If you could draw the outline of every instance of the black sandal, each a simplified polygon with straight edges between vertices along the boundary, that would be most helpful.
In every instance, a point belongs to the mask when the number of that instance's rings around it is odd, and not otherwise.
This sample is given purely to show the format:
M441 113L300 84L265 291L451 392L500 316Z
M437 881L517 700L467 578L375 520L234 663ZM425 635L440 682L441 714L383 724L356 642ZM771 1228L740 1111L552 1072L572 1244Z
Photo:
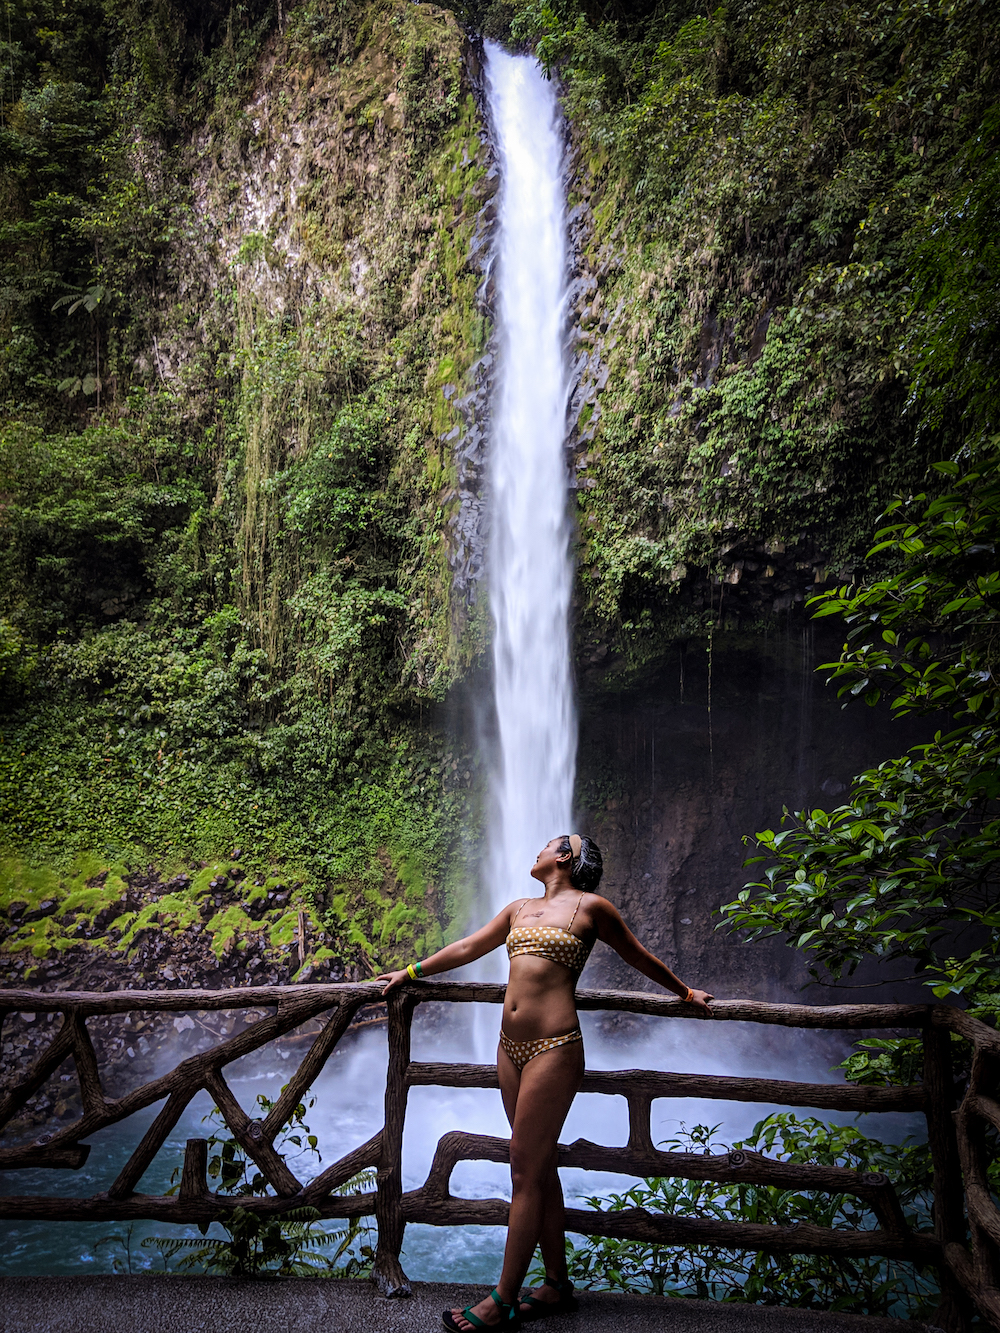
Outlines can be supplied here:
M464 1309L460 1315L475 1329L499 1328L514 1333L521 1328L521 1316L516 1302L508 1304L501 1300L495 1287L489 1294L501 1312L501 1320L499 1325L489 1325L471 1312L471 1306ZM449 1333L468 1333L468 1330L461 1329L450 1309L442 1313L442 1324Z
M546 1276L541 1285L550 1287L559 1293L559 1299L555 1302L547 1302L530 1295L520 1298L519 1306L526 1305L532 1307L528 1311L520 1310L521 1323L536 1321L550 1316L573 1312L579 1308L574 1293L573 1281L556 1279Z

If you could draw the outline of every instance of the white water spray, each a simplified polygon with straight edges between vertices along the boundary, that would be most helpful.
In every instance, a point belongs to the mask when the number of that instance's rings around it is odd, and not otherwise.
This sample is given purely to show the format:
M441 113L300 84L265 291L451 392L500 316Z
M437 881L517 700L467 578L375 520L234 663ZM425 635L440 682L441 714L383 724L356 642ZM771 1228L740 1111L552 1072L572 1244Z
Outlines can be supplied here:
M573 577L566 506L567 477L563 450L569 385L564 342L568 257L563 195L563 151L555 90L533 58L513 56L488 42L486 72L489 114L500 163L499 232L496 256L499 341L499 381L494 398L491 479L490 599L494 624L494 688L499 747L495 767L489 865L492 911L531 888L526 876L540 847L554 835L570 831L576 747L576 721L569 661L568 616Z

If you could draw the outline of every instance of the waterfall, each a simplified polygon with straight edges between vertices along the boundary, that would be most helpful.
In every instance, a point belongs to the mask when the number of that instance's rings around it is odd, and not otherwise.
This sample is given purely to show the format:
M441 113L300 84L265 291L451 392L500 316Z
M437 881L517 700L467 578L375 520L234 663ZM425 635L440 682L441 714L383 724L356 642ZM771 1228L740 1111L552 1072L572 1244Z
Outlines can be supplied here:
M500 163L499 226L496 261L499 379L493 400L489 580L493 628L494 693L498 746L494 767L488 871L493 912L513 897L533 890L527 875L539 849L552 837L570 830L576 747L576 720L570 668L568 612L573 582L564 449L569 381L565 345L568 251L563 192L563 148L555 90L533 58L512 56L494 43L487 43L486 78L489 118Z

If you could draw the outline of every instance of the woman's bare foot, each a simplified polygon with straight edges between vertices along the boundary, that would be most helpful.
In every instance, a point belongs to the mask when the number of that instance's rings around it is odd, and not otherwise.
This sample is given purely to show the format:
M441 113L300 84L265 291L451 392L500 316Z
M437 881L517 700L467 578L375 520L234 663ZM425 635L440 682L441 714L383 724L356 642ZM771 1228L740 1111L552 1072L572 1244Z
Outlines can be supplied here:
M489 1295L481 1303L468 1308L486 1325L492 1327L499 1327L501 1323L500 1309ZM474 1330L475 1326L468 1322L464 1315L464 1309L452 1307L451 1313L455 1321L462 1330Z
M558 1304L561 1299L561 1293L549 1284L545 1284L530 1291L528 1295L539 1302L545 1304ZM520 1313L524 1315L530 1315L534 1313L534 1308L530 1305L525 1304L526 1297L521 1297L518 1302Z

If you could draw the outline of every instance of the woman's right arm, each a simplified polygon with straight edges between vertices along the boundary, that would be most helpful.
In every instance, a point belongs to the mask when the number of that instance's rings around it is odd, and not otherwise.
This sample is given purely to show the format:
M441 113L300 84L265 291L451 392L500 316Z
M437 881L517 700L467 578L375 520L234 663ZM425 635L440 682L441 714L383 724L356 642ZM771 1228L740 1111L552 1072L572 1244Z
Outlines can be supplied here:
M471 935L447 945L426 959L421 961L421 977L426 977L448 971L472 962L484 956L504 942L509 931L511 908L509 904L493 920ZM379 975L375 980L388 982L382 993L386 994L410 978L404 969Z

